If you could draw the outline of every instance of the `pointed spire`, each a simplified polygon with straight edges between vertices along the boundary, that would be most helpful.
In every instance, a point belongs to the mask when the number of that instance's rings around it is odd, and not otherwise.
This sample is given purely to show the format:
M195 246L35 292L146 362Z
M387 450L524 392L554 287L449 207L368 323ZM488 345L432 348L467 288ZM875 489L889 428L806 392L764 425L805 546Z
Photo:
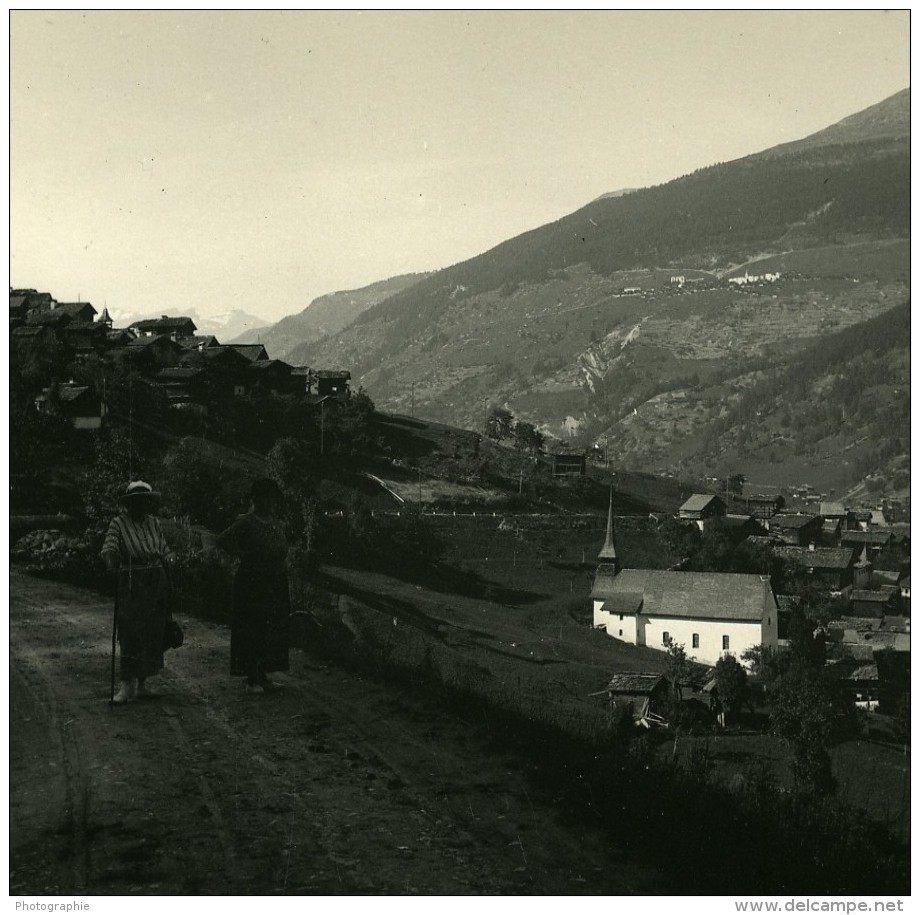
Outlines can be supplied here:
M613 566L615 572L619 571L619 563L614 540L613 515L613 487L611 484L606 534L605 542L603 547L598 556L601 561Z

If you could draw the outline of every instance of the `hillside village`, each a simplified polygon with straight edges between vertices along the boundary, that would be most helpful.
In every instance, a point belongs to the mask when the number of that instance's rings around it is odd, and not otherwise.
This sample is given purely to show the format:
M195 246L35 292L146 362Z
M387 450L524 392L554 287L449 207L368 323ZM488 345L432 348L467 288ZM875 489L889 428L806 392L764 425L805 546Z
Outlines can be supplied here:
M784 513L782 496L759 496L734 500L747 511L729 513L726 501L717 495L696 493L679 508L679 523L705 531L716 529L738 548L765 552L806 576L805 589L822 609L808 617L815 650L852 700L863 708L894 712L909 689L910 615L910 524L887 524L883 511L849 510L839 503L821 503L819 514ZM740 659L750 668L762 651L790 650L794 615L803 611L803 594L775 593L769 575L682 570L682 563L670 570L624 569L618 554L611 500L605 540L591 593L594 625L615 639L668 651L672 644L685 647L688 657L711 668L707 689L709 701L715 694L712 670L726 654ZM649 672L640 694L646 697L664 678ZM649 711L648 703L643 704L640 719Z
M106 308L100 314L90 302L69 303L56 301L49 292L11 288L9 297L11 345L23 360L52 357L57 365L96 359L111 367L119 363L157 386L164 394L169 406L178 410L205 411L208 397L224 398L245 396L255 391L304 395L308 402L318 403L323 397L348 395L350 372L297 366L270 357L261 343L222 344L215 336L197 336L195 323L188 317L177 316L135 321L126 328L115 328ZM76 428L100 428L107 408L104 393L93 385L64 381L45 388L35 401L38 411L56 410L71 420Z
M876 654L909 653L910 581L910 525L899 521L910 507L886 501L874 510L816 499L809 486L785 496L734 480L724 486L722 495L695 493L682 504L671 520L704 536L715 529L734 550L771 557L807 576L807 590L820 596L818 613L812 606L813 635L833 670L844 682L853 700L875 709L884 693L890 712L904 691L903 683L885 684L885 679L896 666L878 662ZM320 407L328 398L349 398L350 371L296 366L271 358L261 342L223 345L213 336L197 336L194 321L182 316L137 321L125 328L114 328L105 308L101 314L88 302L64 303L33 289L10 289L11 346L22 363L73 367L95 360L103 366L99 383L49 380L33 398L36 413L64 417L76 430L97 431L107 422L106 368L125 367L159 391L168 410L182 414L220 413L221 404L256 393L294 397L299 403ZM618 640L667 652L671 644L684 646L689 658L713 669L726 654L738 659L758 649L778 650L790 647L791 616L802 607L802 594L774 591L770 576L694 567L685 560L671 569L623 569L617 548L612 495L605 539L591 592L593 625ZM587 472L586 455L564 451L550 455L554 478L582 478ZM744 273L744 281L773 281ZM682 286L684 275L671 278ZM803 590L800 578L793 592Z

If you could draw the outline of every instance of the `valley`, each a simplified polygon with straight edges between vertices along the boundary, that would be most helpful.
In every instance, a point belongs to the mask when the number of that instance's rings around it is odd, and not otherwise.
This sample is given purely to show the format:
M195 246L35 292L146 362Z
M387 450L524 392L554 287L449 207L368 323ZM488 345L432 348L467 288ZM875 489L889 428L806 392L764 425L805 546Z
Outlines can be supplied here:
M893 497L905 494L898 469L910 456L897 427L908 416L909 382L900 369L904 353L893 343L873 356L883 374L897 376L887 395L893 399L887 422L839 429L817 448L780 422L794 403L812 397L846 373L845 361L805 388L793 381L803 354L848 330L896 313L910 298L909 218L906 203L909 90L813 136L742 159L705 168L663 185L600 198L562 219L512 239L479 256L425 276L365 308L337 332L311 337L287 352L308 363L346 365L383 408L478 431L493 404L509 409L517 420L534 424L553 446L584 450L603 445L617 467L649 467L661 473L722 474L737 472L765 483L824 479L840 450L868 440L858 463L844 457L832 471L834 490L864 486L870 475ZM789 392L740 420L734 406L768 374L787 372Z

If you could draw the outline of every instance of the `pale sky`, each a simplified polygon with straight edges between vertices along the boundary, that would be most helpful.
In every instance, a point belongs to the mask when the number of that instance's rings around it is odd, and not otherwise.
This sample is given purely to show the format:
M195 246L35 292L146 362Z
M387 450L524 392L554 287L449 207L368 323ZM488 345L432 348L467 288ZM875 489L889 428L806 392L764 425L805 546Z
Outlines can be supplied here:
M445 267L566 214L608 191L659 184L693 170L808 135L909 86L910 17L908 11L726 12L74 12L12 11L10 15L10 284L47 290L60 300L85 299L118 313L221 313L237 307L272 321L300 310L316 296L405 273Z

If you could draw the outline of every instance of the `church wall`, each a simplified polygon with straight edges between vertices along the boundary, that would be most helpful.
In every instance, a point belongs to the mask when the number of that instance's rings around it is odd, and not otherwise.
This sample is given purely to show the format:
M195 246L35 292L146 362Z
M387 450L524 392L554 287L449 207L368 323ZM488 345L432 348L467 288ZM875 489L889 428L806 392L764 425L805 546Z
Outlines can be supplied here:
M760 621L711 620L695 618L653 616L647 617L643 616L642 637L638 643L662 651L667 651L666 633L671 640L684 646L688 656L701 663L713 665L725 654L731 654L740 660L743 652L755 645L761 644L763 626ZM723 637L728 637L728 647L723 649ZM694 647L694 634L698 640L698 645Z
M593 620L595 628L604 628L608 635L631 644L637 644L637 618L635 614L626 614L612 613L604 609L604 600L593 600L594 607Z

